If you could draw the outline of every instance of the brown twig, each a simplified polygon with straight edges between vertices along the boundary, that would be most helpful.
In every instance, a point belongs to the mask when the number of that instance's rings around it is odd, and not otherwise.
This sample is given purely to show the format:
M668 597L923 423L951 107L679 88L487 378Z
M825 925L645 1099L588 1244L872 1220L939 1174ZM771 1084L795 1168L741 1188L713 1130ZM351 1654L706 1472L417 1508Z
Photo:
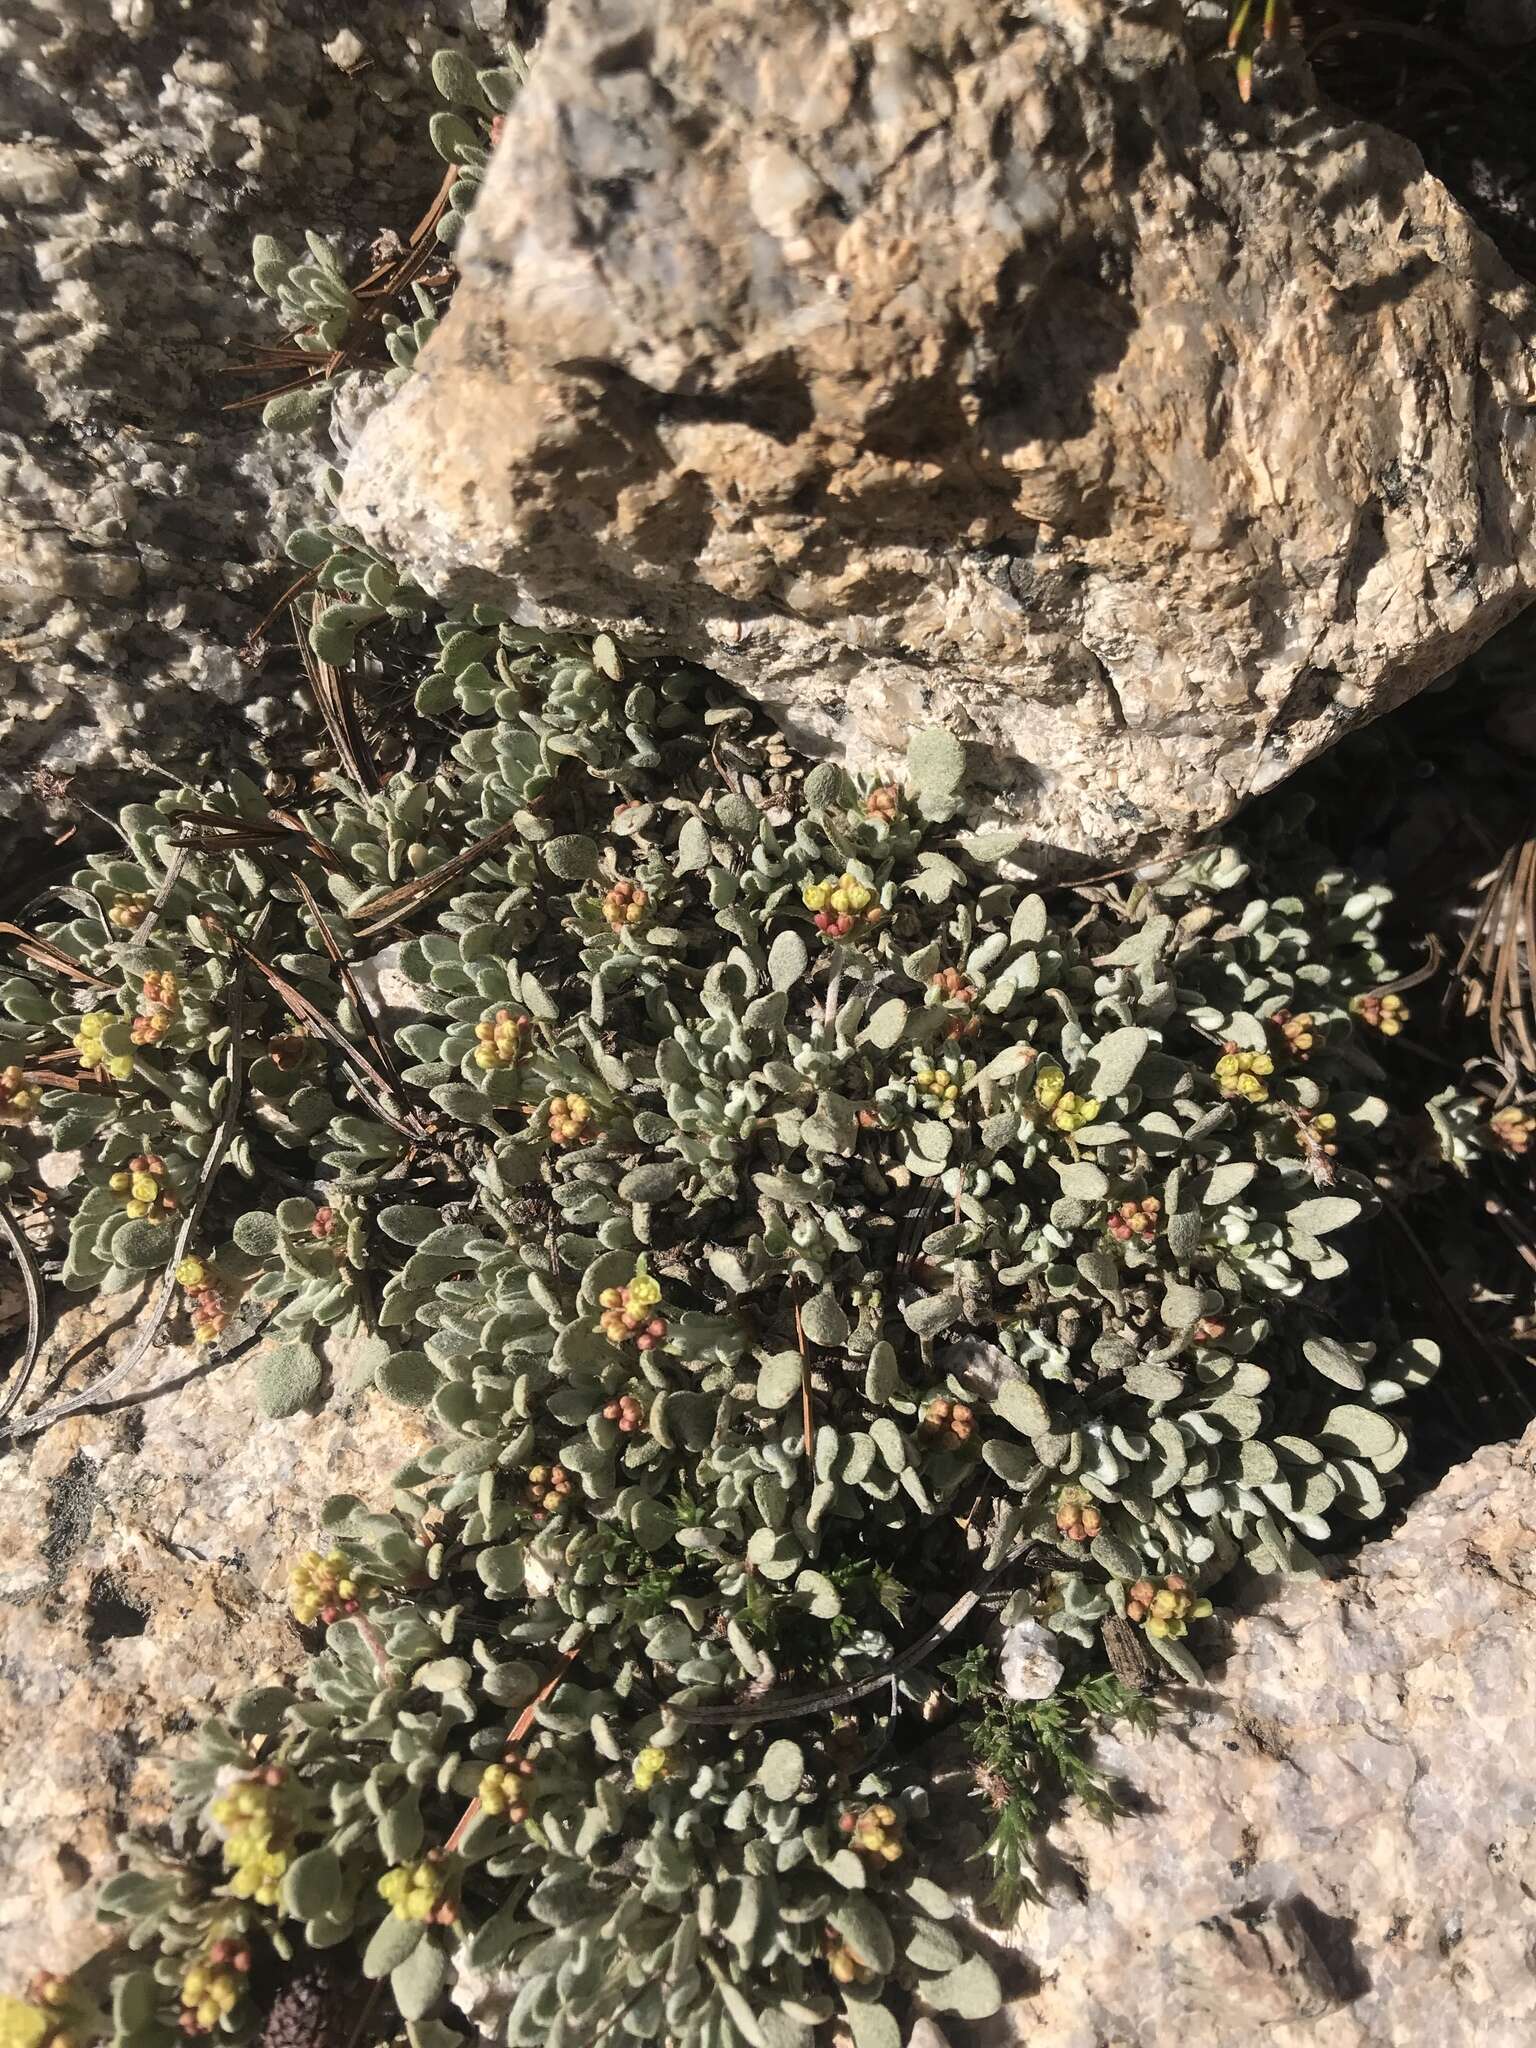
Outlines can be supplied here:
M346 994L358 1015L379 1066L389 1078L393 1091L399 1096L403 1087L399 1067L390 1040L381 1028L364 993L331 930L313 893L301 874L294 870L292 879L320 937L323 946L340 976Z
M381 786L381 778L360 718L350 671L318 658L310 641L308 627L295 603L289 608L307 678L338 760L350 779L368 794L376 794ZM321 617L329 605L329 598L317 593L311 603L310 624Z
M377 1630L364 1613L360 1612L350 1617L369 1651L380 1679L387 1687L397 1683L397 1674L382 1639Z
M1487 1197L1484 1204L1485 1210L1495 1222L1511 1243L1517 1254L1528 1267L1536 1271L1536 1249L1519 1226L1509 1209L1495 1197Z
M1427 1249L1394 1200L1383 1190L1377 1189L1385 1210L1415 1252L1443 1307L1503 1379L1508 1390L1523 1407L1529 1410L1532 1404L1532 1394L1522 1388L1505 1360L1446 1287Z
M561 1663L521 1712L509 1731L506 1741L509 1747L522 1741L534 1723L538 1707L553 1695L579 1657L582 1645L578 1644L563 1654ZM470 1802L444 1844L444 1854L450 1854L457 1848L480 1810L480 1801L477 1794Z
M1432 932L1426 934L1419 943L1426 954L1425 964L1397 979L1380 985L1367 992L1371 996L1381 997L1389 994L1405 992L1424 983L1438 971L1442 962L1443 953L1439 938Z
M265 375L279 368L298 368L301 372L288 381L226 404L221 410L229 412L264 407L271 399L321 384L365 361L391 301L416 282L437 250L432 234L446 209L459 166L449 164L432 202L409 236L404 255L385 260L349 290L358 310L351 332L338 349L312 352L293 345L297 329L279 344L247 343L253 352L253 361L225 365L233 375Z
M0 920L0 934L15 940L18 951L32 963L92 987L106 989L112 986L109 981L85 968L49 942L26 932L23 928L7 921Z
M1473 73L1490 85L1498 86L1499 80L1493 70L1466 46L1465 41L1449 38L1426 26L1375 16L1356 16L1348 20L1331 23L1308 41L1306 51L1309 62L1330 42L1360 36L1385 35L1417 43Z
M346 2048L359 2048L375 2008L383 1992L385 1980L381 1978L371 1984L366 1997L362 2002L355 2022L348 2037Z
M283 591L259 621L248 631L242 644L247 660L253 657L256 642L261 639L279 612L286 606L291 606L293 601L314 581L317 571L312 568L306 570Z
M0 1203L0 1234L4 1235L20 1272L28 1307L28 1331L22 1354L11 1374L0 1402L0 1424L5 1421L17 1404L30 1382L40 1356L45 1320L45 1303L41 1278L30 1245L7 1205Z
M1512 1065L1536 1074L1536 1013L1532 1013L1536 978L1536 838L1529 838L1508 849L1484 885L1479 907L1451 974L1447 1002L1453 990L1461 991L1463 1014L1470 1019L1487 1009L1489 1038L1495 1058L1508 1069Z
M815 1427L810 1362L807 1342L804 1331L800 1299L796 1296L793 1302L793 1310L796 1339L801 1359L801 1399L805 1457L808 1464L812 1461Z
M436 893L472 871L481 861L491 857L519 836L520 827L516 819L510 819L441 865L382 895L357 906L346 914L353 920L369 920L359 928L359 938L372 937L414 911ZM526 808L537 809L537 801Z
M237 849L249 851L276 850L296 840L310 856L334 873L341 866L333 853L287 813L272 809L269 822L204 809L178 808L169 815L183 836L177 843L195 850L222 851Z
M163 878L149 907L132 933L131 944L138 945L146 943L152 934L180 878L186 862L188 848L175 845Z
M1029 1539L1020 1543L947 1608L943 1615L920 1637L860 1679L804 1693L780 1693L729 1703L700 1707L663 1702L665 1712L688 1725L739 1726L795 1718L838 1709L865 1697L926 1660L936 1648L958 1629L1001 1576L1012 1567L1049 1549ZM1059 1554L1051 1553L1050 1562L1059 1563Z
M353 1084L373 1112L400 1135L414 1138L423 1135L420 1124L408 1110L402 1113L390 1107L384 1098L395 1095L395 1082L291 981L263 958L246 948L246 959L296 1018L329 1042L353 1069Z

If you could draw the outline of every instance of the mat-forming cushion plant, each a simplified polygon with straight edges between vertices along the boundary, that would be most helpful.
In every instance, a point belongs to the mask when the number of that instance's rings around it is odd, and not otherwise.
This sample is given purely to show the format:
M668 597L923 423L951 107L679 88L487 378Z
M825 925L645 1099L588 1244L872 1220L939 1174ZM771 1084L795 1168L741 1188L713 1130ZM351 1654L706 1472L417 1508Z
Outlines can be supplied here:
M439 765L368 785L337 772L285 807L243 775L128 807L120 836L45 907L0 998L0 1097L11 1143L80 1151L62 1281L95 1292L155 1275L184 1332L220 1351L259 1326L252 1398L281 1415L323 1395L327 1337L346 1336L352 1389L427 1411L430 1445L370 1499L332 1500L291 1578L294 1617L323 1636L302 1683L240 1698L180 1770L184 1828L107 1886L103 1909L128 1940L107 2015L54 1979L0 2013L6 2048L110 2035L125 2048L258 2031L278 1977L334 1953L382 1981L417 2048L445 2048L470 2013L510 2043L580 2048L604 2035L697 2048L791 2048L840 2011L860 2048L897 2048L911 2012L986 2014L999 1988L939 1881L920 1737L945 1688L939 1614L984 1581L1061 1640L1068 1673L1049 1715L992 1693L988 1769L1029 1812L1060 1732L1130 1700L1095 1671L1107 1622L1189 1679L1208 1589L1238 1560L1289 1572L1380 1506L1406 1442L1392 1409L1433 1367L1433 1347L1370 1320L1347 1283L1380 1173L1404 1148L1374 1054L1402 1015L1376 937L1386 894L1330 867L1291 818L1138 880L1042 893L1011 868L1015 837L965 824L963 748L926 731L888 783L803 763L720 683L613 643L533 635L484 605L448 612L321 522L290 544L314 575L313 656L338 667L359 643L414 681ZM296 266L263 244L262 283L333 352L347 329L336 262ZM979 1650L947 1690L975 1701Z

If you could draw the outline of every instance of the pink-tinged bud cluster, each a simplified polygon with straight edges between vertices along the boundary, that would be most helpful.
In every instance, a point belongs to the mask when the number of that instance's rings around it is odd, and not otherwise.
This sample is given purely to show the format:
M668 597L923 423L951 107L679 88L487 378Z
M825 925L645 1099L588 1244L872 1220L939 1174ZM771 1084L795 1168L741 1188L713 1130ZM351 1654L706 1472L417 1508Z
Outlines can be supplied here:
M549 1466L537 1465L526 1474L525 1497L535 1523L541 1523L560 1510L572 1490L570 1475L557 1463Z
M115 929L126 932L135 930L149 912L150 900L146 895L118 893L113 898L107 912L108 921Z
M1350 1004L1351 1014L1368 1027L1387 1037L1393 1037L1400 1034L1411 1013L1408 1007L1397 994L1388 993L1383 995L1371 994L1355 997Z
M482 1020L475 1025L476 1046L473 1057L476 1065L483 1071L503 1070L515 1066L522 1056L533 1021L526 1015L513 1012L504 1007L498 1009L493 1016Z
M641 1402L633 1396L626 1394L607 1402L602 1411L604 1418L616 1424L622 1434L637 1434L645 1429L646 1411Z
M228 1324L229 1306L216 1274L209 1264L197 1256L187 1256L177 1264L175 1276L183 1291L183 1300L191 1319L195 1344L206 1345L216 1341Z
M899 1819L895 1809L884 1801L861 1808L844 1811L839 1817L838 1828L855 1852L876 1863L892 1863L900 1859L903 1851Z
M551 1141L558 1146L573 1146L587 1143L598 1133L591 1101L583 1095L573 1093L551 1097L548 1107L548 1128Z
M312 1550L304 1554L289 1571L289 1600L291 1612L301 1624L308 1626L318 1622L327 1625L358 1613L375 1590L364 1580L354 1575L356 1569L339 1549L324 1555Z
M1536 1117L1527 1109L1517 1105L1511 1105L1493 1113L1489 1119L1489 1129L1495 1144L1514 1156L1524 1156L1529 1149L1536 1134Z
M1269 1022L1279 1030L1284 1041L1286 1051L1298 1060L1305 1061L1319 1043L1316 1031L1316 1020L1311 1013L1293 1013L1284 1009L1272 1013Z
M1058 1498L1055 1514L1058 1531L1065 1539L1080 1543L1090 1543L1102 1530L1103 1522L1101 1510L1081 1488L1066 1488Z
M159 1155L140 1155L130 1158L127 1168L111 1174L108 1184L111 1191L121 1197L127 1214L136 1219L159 1221L176 1212L179 1207L178 1199L164 1187L167 1170L164 1159Z
M661 1301L661 1287L648 1271L642 1258L637 1264L633 1276L625 1285L605 1288L599 1296L600 1318L597 1328L611 1343L617 1345L633 1341L640 1352L652 1351L666 1337L666 1320L656 1312Z
M872 889L845 871L841 876L822 877L803 885L801 893L803 902L812 913L815 926L829 942L849 937L859 926L874 926L882 920L884 913Z
M1211 1602L1195 1595L1182 1575L1169 1573L1160 1583L1143 1577L1126 1588L1126 1615L1129 1620L1144 1625L1148 1634L1160 1638L1179 1638L1186 1634L1190 1620L1205 1618L1212 1612Z
M180 1007L179 983L171 971L152 970L144 975L137 1013L130 1025L130 1035L135 1045L156 1046L165 1038L175 1021Z
M927 1404L919 1426L919 1434L938 1448L960 1449L971 1440L975 1432L974 1410L967 1404L953 1401L946 1397L938 1397Z
M489 1765L482 1774L477 1791L478 1800L486 1812L518 1825L529 1818L530 1803L535 1791L536 1766L518 1747L508 1743L504 1763Z
M649 901L646 891L635 882L625 879L615 883L602 897L600 907L603 917L615 934L640 923L647 912Z
M1126 1242L1136 1239L1145 1240L1155 1235L1160 1225L1161 1204L1157 1197L1147 1197L1139 1201L1129 1200L1121 1203L1110 1215L1107 1222L1107 1230L1117 1241Z
M209 2035L232 2012L246 1994L248 1974L252 1965L249 1945L233 1938L220 1938L210 1945L202 1958L189 1967L181 1981L179 2027L182 2033L191 2036Z

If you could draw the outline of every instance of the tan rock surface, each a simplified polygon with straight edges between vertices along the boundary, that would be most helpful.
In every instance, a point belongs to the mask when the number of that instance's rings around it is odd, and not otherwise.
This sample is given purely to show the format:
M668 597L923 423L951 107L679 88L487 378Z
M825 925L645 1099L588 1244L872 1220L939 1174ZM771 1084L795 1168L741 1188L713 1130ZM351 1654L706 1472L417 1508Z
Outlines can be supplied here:
M212 1366L170 1346L145 1363L135 1384L171 1384L171 1390L141 1406L73 1418L4 1453L0 1501L0 1986L21 1983L35 1966L72 1967L102 1943L91 1906L96 1886L116 1869L125 1832L153 1828L167 1816L167 1759L214 1706L242 1687L297 1671L305 1653L285 1607L286 1564L312 1541L320 1502L333 1491L377 1492L419 1439L411 1416L376 1395L279 1421L257 1414L245 1361ZM115 1319L113 1303L64 1316L52 1355L61 1358ZM126 1326L110 1340L115 1354L132 1334Z
M1404 141L1320 105L1299 71L1241 110L1225 62L1196 53L1182 11L1092 0L823 3L816 0L557 0L532 85L513 114L463 251L464 285L418 376L370 424L351 463L344 510L364 534L435 587L498 596L530 623L601 623L702 660L764 701L803 739L862 761L898 754L914 724L944 722L972 742L973 768L1023 811L1046 864L1054 847L1118 854L1223 817L1244 797L1446 670L1532 595L1534 301Z

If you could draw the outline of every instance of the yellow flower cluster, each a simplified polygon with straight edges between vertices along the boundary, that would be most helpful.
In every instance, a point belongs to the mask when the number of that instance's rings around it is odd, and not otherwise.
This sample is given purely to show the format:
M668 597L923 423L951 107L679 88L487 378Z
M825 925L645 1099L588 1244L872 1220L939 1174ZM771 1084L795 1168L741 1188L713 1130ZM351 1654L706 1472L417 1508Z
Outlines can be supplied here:
M918 1091L928 1099L930 1105L942 1111L955 1103L960 1095L961 1076L944 1068L921 1067L914 1072L914 1080Z
M528 1818L529 1808L527 1802L533 1791L531 1783L535 1768L530 1759L510 1754L507 1763L489 1765L482 1774L477 1790L479 1802L484 1811L494 1816L503 1816L516 1826Z
M118 930L129 931L136 929L150 909L150 899L147 895L116 893L107 912L108 922Z
M1070 1091L1063 1093L1051 1112L1051 1122L1056 1128L1069 1136L1098 1117L1100 1108L1099 1101L1091 1096L1081 1096Z
M823 1930L822 1949L829 1972L835 1981L841 1984L865 1983L872 1982L877 1972L862 1960L834 1929L828 1927Z
M889 1804L881 1802L854 1812L846 1812L840 1817L839 1828L856 1852L875 1862L894 1862L901 1857L903 1850L897 1813Z
M424 1860L390 1869L378 1880L377 1889L396 1917L404 1921L421 1923L452 1924L457 1918L457 1908L445 1897L446 1885L440 1868L430 1855Z
M10 1995L0 1995L0 2048L53 2048L53 2044L62 2044L68 2038L57 2030L50 2015L24 2000Z
M1126 1614L1130 1620L1144 1625L1148 1634L1158 1638L1178 1638L1187 1634L1189 1621L1208 1617L1212 1611L1211 1602L1192 1593L1182 1575L1170 1574L1159 1584L1147 1579L1137 1580L1126 1589Z
M289 1570L289 1609L302 1625L309 1626L318 1620L326 1625L356 1613L372 1590L365 1581L354 1578L352 1566L341 1551L334 1550L325 1556L310 1549Z
M869 926L878 923L883 915L873 890L845 871L841 876L820 878L802 886L802 902L813 914L813 922L829 941L846 938L860 921Z
M0 1125L19 1125L30 1121L40 1099L40 1090L27 1084L25 1072L20 1065L9 1065L0 1071Z
M76 2036L71 2022L82 2017L81 2005L69 1978L54 1972L40 1970L29 1980L26 1999L0 1994L0 2048L71 2048Z
M601 915L615 933L640 923L647 911L649 899L643 888L630 880L619 880L603 896L600 903Z
M1489 1119L1490 1130L1496 1144L1518 1157L1524 1155L1528 1150L1536 1133L1536 1117L1528 1110L1517 1105L1511 1105L1493 1113Z
M1082 1488L1068 1487L1058 1497L1055 1513L1056 1525L1061 1535L1068 1540L1083 1543L1089 1542L1102 1531L1102 1513Z
M293 1855L282 1839L288 1825L282 1801L283 1772L275 1767L233 1786L211 1805L211 1818L223 1834L223 1858L231 1874L229 1889L236 1896L264 1906L276 1906L279 1886Z
M80 1067L88 1069L104 1068L111 1077L118 1080L126 1079L134 1072L134 1057L130 1054L109 1054L103 1041L103 1033L116 1020L110 1012L92 1011L82 1014L73 1043Z
M497 1010L494 1017L481 1020L475 1027L477 1043L474 1054L475 1063L483 1072L513 1067L523 1054L525 1037L532 1030L531 1019L525 1015L511 1012L504 1007Z
M182 1980L180 1995L182 2010L180 2018L181 2032L194 2035L209 2033L239 2002L247 1989L245 1978L250 1966L250 1951L246 1944L227 1938L213 1942L204 1958L191 1964Z
M1213 1069L1221 1094L1228 1099L1243 1099L1253 1103L1263 1102L1268 1096L1267 1078L1273 1074L1274 1066L1271 1056L1267 1053L1240 1049L1229 1040Z
M131 1218L161 1221L179 1208L178 1200L163 1187L167 1167L161 1155L137 1155L129 1160L127 1168L113 1173L108 1180L109 1190L122 1197L125 1210Z
M665 1319L653 1312L661 1300L661 1285L649 1274L643 1256L637 1263L633 1277L623 1286L606 1288L599 1296L601 1315L597 1327L610 1343L617 1345L633 1340L641 1353L653 1350L667 1334Z
M1284 1009L1274 1012L1269 1021L1280 1030L1287 1052L1304 1061L1317 1046L1316 1021L1311 1013L1293 1013Z
M191 1317L194 1342L200 1345L212 1343L221 1335L229 1320L228 1304L212 1268L201 1258L190 1256L180 1260L174 1275L184 1291L184 1303Z
M573 1145L587 1143L595 1133L593 1108L589 1098L575 1093L551 1097L548 1108L548 1125L551 1141L558 1145Z
M632 1778L637 1791L647 1792L659 1781L674 1774L668 1751L653 1744L641 1750L634 1759L632 1767Z
M135 1044L153 1046L159 1044L170 1030L179 1007L179 986L176 976L169 971L152 971L144 975L138 1013L130 1025L130 1036Z
M1067 1090L1064 1077L1058 1070L1049 1069L1035 1082L1034 1093L1037 1104L1046 1111L1050 1122L1058 1130L1069 1135L1098 1117L1101 1105L1096 1098Z
M1399 995L1389 993L1384 995L1369 994L1355 997L1350 1004L1351 1013L1369 1027L1388 1037L1399 1036L1411 1013Z

